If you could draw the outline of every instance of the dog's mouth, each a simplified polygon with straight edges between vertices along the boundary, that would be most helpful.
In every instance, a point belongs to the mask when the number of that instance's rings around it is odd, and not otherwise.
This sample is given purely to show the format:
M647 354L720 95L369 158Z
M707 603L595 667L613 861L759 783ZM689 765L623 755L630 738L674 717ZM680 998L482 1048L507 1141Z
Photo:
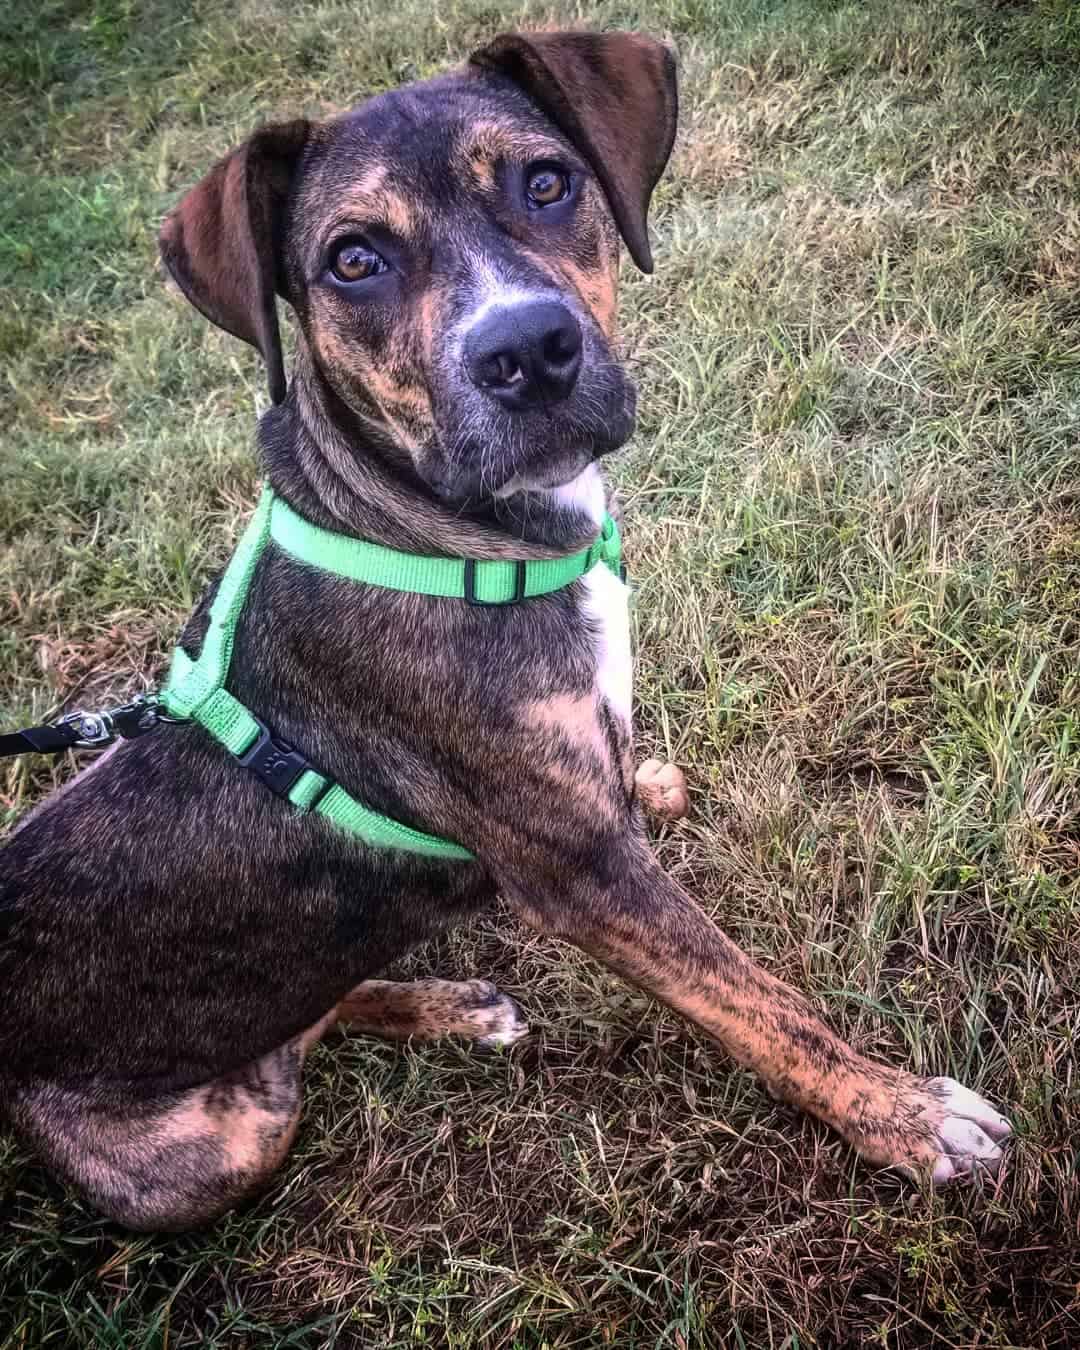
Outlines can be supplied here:
M439 453L426 476L435 494L445 501L460 504L505 500L519 492L555 490L573 482L591 463L620 449L630 437L635 426L636 394L633 384L614 363L601 377L588 380L572 398L548 410L519 413L497 412L472 405L456 427L448 427L440 440Z
M532 473L516 473L491 494L496 498L502 500L527 492L552 491L573 483L597 456L589 456L576 452L567 452L541 465Z

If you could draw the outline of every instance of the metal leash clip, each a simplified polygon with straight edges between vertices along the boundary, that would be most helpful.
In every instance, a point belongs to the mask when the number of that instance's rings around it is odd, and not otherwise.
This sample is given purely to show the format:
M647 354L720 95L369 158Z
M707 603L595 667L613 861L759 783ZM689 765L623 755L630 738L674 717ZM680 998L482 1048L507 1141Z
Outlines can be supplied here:
M0 734L0 759L29 753L58 754L70 749L99 749L112 744L117 738L132 739L155 730L159 725L179 723L187 719L173 717L164 712L155 695L141 694L128 703L102 712L74 711L54 722Z
M100 713L75 711L60 719L57 725L71 727L78 735L71 743L72 748L101 748L114 742L117 738L132 739L154 730L160 721L168 720L159 713L156 700L148 695L139 695L129 703Z

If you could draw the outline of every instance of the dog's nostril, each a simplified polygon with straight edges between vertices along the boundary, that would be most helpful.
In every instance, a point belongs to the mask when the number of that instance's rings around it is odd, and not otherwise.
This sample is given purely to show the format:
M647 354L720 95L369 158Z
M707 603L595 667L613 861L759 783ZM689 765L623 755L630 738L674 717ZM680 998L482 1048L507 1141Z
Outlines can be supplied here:
M507 351L501 351L493 354L478 363L477 370L481 383L489 386L510 385L522 379L524 374L514 353Z
M580 348L580 341L577 335L570 330L558 329L549 334L544 343L543 350L544 359L552 365L563 365L570 361L577 355Z

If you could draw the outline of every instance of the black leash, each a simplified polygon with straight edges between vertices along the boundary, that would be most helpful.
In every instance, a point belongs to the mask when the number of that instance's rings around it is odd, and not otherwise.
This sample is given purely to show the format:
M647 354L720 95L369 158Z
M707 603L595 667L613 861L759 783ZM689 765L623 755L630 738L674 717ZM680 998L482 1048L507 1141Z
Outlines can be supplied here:
M78 711L69 714L55 722L0 735L0 759L29 753L54 754L73 748L102 748L113 743L117 738L132 739L152 731L163 723L172 723L182 719L170 718L160 710L155 699L146 695L139 695L132 702L98 713Z

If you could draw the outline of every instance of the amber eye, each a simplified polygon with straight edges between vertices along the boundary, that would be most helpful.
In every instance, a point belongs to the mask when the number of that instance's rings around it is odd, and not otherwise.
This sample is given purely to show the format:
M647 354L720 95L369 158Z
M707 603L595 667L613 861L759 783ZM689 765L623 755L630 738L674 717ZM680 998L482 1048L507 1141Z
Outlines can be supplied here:
M526 194L529 207L540 208L555 204L568 196L570 188L569 175L555 165L541 164L531 167L526 173Z
M350 241L339 247L333 257L331 269L336 277L341 281L350 282L362 281L384 270L386 265L381 256L359 241Z

